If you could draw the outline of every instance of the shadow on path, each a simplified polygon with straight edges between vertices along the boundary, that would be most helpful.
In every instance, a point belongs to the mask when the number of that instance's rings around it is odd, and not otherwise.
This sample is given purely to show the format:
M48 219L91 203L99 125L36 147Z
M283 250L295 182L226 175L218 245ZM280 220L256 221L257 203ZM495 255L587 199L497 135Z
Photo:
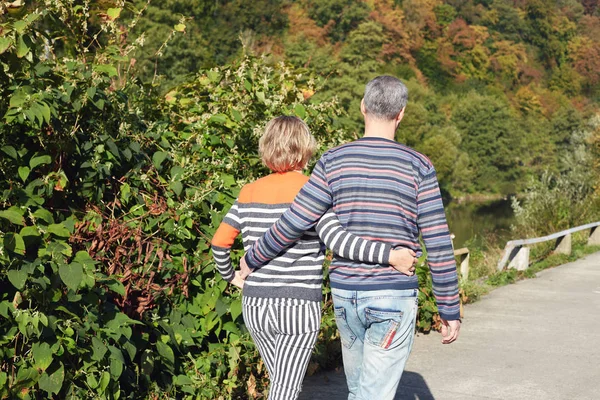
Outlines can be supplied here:
M341 370L321 373L305 378L304 388L300 395L299 400L318 400L322 399L331 400L347 400L348 394L344 372ZM409 371L404 371L397 393L394 400L436 400L421 374Z
M422 375L415 372L405 371L403 374L397 393L394 400L435 400L435 399Z

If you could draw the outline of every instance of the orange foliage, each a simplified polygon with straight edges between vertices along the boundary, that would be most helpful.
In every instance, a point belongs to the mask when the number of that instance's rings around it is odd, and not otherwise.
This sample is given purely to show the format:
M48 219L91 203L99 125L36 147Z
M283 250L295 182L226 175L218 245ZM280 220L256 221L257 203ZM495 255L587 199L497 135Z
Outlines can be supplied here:
M480 26L472 25L468 25L464 20L459 18L452 22L448 27L446 35L451 41L453 44L458 45L466 49L472 49L477 45L483 44L485 40L489 37L489 33L487 32L487 28Z
M585 15L580 19L578 24L580 32L591 39L600 42L600 17L598 16Z
M595 85L600 83L600 43L593 41L587 37L581 36L577 36L570 42L568 47L569 57L572 60L574 69L587 80L588 84Z
M490 35L484 26L468 25L463 19L457 19L449 25L445 31L445 36L438 40L438 47L437 56L442 67L454 76L457 81L461 82L471 77L474 78L485 79L490 64L489 49L483 45Z
M382 58L387 61L398 58L409 63L411 65L415 65L415 60L411 53L413 48L410 36L406 29L406 25L403 11L399 8L395 7L392 0L374 0L374 9L371 13L370 18L381 25L384 28L385 38L381 53Z
M426 39L432 39L438 36L441 32L441 28L438 24L434 10L435 6L443 3L439 0L403 0L402 7L404 11L404 27L410 38L410 47L413 51L418 50L422 47Z
M304 36L305 38L314 40L320 47L328 43L327 36L328 27L319 27L314 20L309 17L304 9L296 3L288 7L286 11L289 19L289 32L290 37L295 37Z
M523 65L521 68L521 72L519 78L520 84L539 83L543 79L544 75L542 71L535 67L530 65Z
M495 50L491 58L491 65L493 70L501 74L505 78L513 82L517 81L524 67L528 60L525 46L521 43L516 43L506 40L494 42L493 47Z

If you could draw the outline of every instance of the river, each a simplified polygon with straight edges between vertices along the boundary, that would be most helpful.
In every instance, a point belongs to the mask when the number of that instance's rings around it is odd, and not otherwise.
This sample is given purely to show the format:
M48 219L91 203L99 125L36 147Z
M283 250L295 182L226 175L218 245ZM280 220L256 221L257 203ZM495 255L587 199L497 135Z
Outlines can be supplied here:
M510 233L510 228L514 219L514 215L511 206L511 198L484 202L464 202L462 203L450 202L445 208L449 226L451 233L455 235L454 242L455 249L462 248L471 238L479 242L483 237L493 234L497 239L499 244L503 247L507 240L511 240Z

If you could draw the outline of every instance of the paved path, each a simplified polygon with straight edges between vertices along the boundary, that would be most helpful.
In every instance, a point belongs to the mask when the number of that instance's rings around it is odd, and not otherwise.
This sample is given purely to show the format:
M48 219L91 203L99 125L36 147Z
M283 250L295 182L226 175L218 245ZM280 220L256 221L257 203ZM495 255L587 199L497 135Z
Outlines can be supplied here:
M517 399L522 400L593 400L600 399L600 253L595 253L575 262L541 272L538 277L496 289L476 303L465 307L465 316L459 340L452 345L442 345L440 334L418 335L397 395L395 399L475 400ZM337 400L348 399L343 371L335 371L306 378L300 400Z

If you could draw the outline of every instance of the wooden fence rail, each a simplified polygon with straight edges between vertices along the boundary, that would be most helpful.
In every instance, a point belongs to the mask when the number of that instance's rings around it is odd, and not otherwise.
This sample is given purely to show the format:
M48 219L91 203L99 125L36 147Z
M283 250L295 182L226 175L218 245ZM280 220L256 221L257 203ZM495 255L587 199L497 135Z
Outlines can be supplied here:
M555 253L567 254L571 254L571 234L583 230L590 229L590 234L587 245L600 245L600 221L598 221L566 230L543 237L518 240L510 241L506 244L503 256L498 264L498 270L502 270L508 261L508 268L515 268L518 270L524 270L528 268L529 262L529 245L540 243L551 240L556 240Z

